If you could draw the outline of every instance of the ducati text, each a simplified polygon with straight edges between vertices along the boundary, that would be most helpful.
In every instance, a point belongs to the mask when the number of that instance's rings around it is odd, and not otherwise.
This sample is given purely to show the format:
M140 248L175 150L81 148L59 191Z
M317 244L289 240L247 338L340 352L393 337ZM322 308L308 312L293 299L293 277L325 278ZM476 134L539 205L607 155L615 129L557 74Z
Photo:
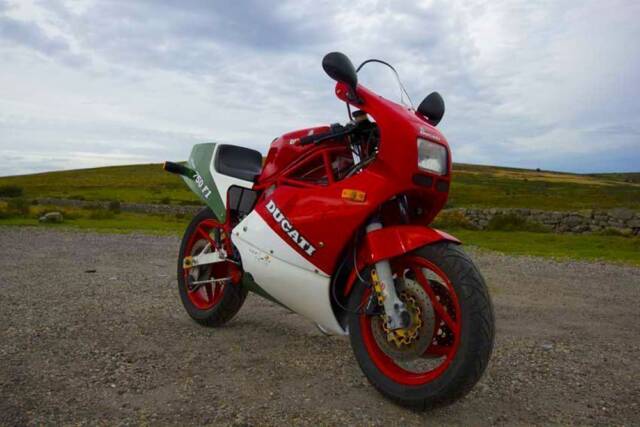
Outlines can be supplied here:
M282 212L277 206L273 200L270 200L266 206L266 208L272 215L274 219L280 226L285 233L304 251L310 256L315 252L316 248L312 245L303 237L300 234L292 225L290 221L286 218Z

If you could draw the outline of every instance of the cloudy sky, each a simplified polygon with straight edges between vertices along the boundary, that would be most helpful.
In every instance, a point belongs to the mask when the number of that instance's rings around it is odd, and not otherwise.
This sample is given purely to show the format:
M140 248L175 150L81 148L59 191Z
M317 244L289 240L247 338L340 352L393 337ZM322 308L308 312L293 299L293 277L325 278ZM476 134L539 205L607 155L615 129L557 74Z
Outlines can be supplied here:
M95 166L186 159L193 143L217 141L247 145L265 152L273 137L297 128L346 120L345 107L334 98L332 81L321 70L322 55L336 49L349 55L355 64L373 56L394 63L416 106L431 90L438 90L444 97L448 108L440 127L451 143L454 161L583 172L640 170L640 2L633 0L592 1L588 0L440 1L339 1L299 0L289 2L190 0L85 0L0 0L0 175ZM360 82L396 100L397 96L392 76L382 67L373 65L362 73Z

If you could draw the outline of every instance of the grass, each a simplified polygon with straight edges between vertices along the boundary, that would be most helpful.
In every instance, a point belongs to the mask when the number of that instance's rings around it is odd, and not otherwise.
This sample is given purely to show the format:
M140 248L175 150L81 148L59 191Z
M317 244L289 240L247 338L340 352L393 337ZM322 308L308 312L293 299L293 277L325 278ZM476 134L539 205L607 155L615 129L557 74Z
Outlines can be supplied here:
M590 209L608 209L622 207L640 210L640 183L626 182L621 178L610 175L582 175L508 168L459 164L454 166L454 174L448 206L453 207L500 208L529 208L562 211ZM620 174L626 176L631 176L634 174Z
M151 218L147 215L129 214L120 214L124 217L118 217L111 219L98 221L86 218L67 220L62 224L40 224L36 219L15 217L17 218L0 219L0 226L34 226L52 228L78 230L120 234L136 232L140 232L144 234L159 235L178 235L184 232L188 223L183 220L168 221L162 218Z
M507 208L531 208L547 210L557 210L606 209L624 207L640 210L640 183L635 181L640 174L601 174L585 175L466 164L454 164L453 180L449 202L450 207ZM123 202L189 204L198 202L197 197L189 191L180 178L163 171L160 164L143 164L45 173L10 177L0 177L0 187L19 187L27 198L73 198L87 200L110 200Z
M198 198L188 190L183 181L174 175L163 171L161 164L142 164L130 166L119 166L44 173L0 178L0 186L17 186L24 189L24 195L29 198L56 198L90 200L107 200L125 202L150 203L198 203Z
M528 255L559 259L573 259L577 260L617 262L640 266L640 237L627 237L604 235L580 235L543 233L527 231L480 231L457 228L443 228L460 239L467 245L513 255ZM102 216L101 211L80 209L64 210L65 220L64 224L40 224L36 218L42 211L53 210L38 206L38 212L32 212L28 217L18 216L0 219L0 226L32 226L37 227L93 231L107 233L122 233L139 232L155 235L170 235L181 236L191 218L177 218L173 216L130 213L111 213L104 219L95 219Z
M182 235L190 218L119 212L119 202L192 204L199 202L179 178L164 172L159 164L147 164L56 172L0 178L0 187L12 194L22 194L23 198L0 203L0 225L51 227L115 233L139 232L157 234ZM487 166L456 164L449 205L454 207L507 208L519 207L554 210L604 209L624 207L640 210L640 174L601 174L583 175ZM542 233L536 228L508 217L499 218L489 231L472 230L464 219L454 216L438 218L440 228L451 231L468 244L481 248L517 255L530 255L563 259L599 260L627 263L640 266L640 237L626 237L607 235L582 235ZM40 206L25 206L24 200L45 197L112 201L111 210L81 209ZM48 210L62 211L66 221L62 224L39 224L37 218Z
M157 215L123 212L117 212L105 209L90 209L64 208L49 206L32 206L27 214L14 213L5 217L0 216L0 225L15 226L31 226L93 231L112 233L140 232L157 235L181 235L187 227L190 218L180 218L169 215ZM63 214L64 222L60 224L50 223L42 224L37 220L43 213L57 211ZM0 212L4 207L0 206Z
M640 266L640 237L626 237L602 235L585 235L541 233L521 231L477 231L461 229L447 230L467 244L490 250L508 254L537 256L564 260L568 259L594 261L618 262Z
M640 172L635 173L611 173L593 174L589 175L599 178L603 178L613 180L626 182L631 183L636 183L640 184Z

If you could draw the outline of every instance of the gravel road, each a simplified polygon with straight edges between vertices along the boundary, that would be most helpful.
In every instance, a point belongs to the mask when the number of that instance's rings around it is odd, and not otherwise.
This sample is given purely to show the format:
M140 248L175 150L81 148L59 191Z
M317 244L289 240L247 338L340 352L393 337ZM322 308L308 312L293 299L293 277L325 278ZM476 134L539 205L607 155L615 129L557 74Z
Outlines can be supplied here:
M471 252L492 290L497 321L496 349L484 378L467 397L455 405L424 414L411 412L382 399L359 371L346 337L325 337L308 321L252 294L236 318L221 330L197 326L183 311L175 284L175 258L179 242L177 238L134 235L111 235L1 227L0 232L0 424L249 424L451 425L520 424L640 424L640 269L600 263L562 262L481 252Z

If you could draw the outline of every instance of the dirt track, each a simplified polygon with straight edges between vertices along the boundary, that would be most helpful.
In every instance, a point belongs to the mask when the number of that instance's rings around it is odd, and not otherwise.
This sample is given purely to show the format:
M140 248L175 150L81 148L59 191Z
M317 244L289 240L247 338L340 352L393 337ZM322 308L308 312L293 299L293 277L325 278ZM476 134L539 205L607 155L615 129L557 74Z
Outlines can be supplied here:
M567 263L483 253L473 253L491 288L497 319L496 349L487 373L469 396L453 406L424 414L410 412L384 400L368 383L359 371L346 338L323 336L311 323L251 294L237 317L226 327L216 330L199 327L184 314L175 285L175 257L178 239L130 235L106 235L9 228L0 228L0 424L139 424L292 424L465 424L640 424L640 269L603 264Z

